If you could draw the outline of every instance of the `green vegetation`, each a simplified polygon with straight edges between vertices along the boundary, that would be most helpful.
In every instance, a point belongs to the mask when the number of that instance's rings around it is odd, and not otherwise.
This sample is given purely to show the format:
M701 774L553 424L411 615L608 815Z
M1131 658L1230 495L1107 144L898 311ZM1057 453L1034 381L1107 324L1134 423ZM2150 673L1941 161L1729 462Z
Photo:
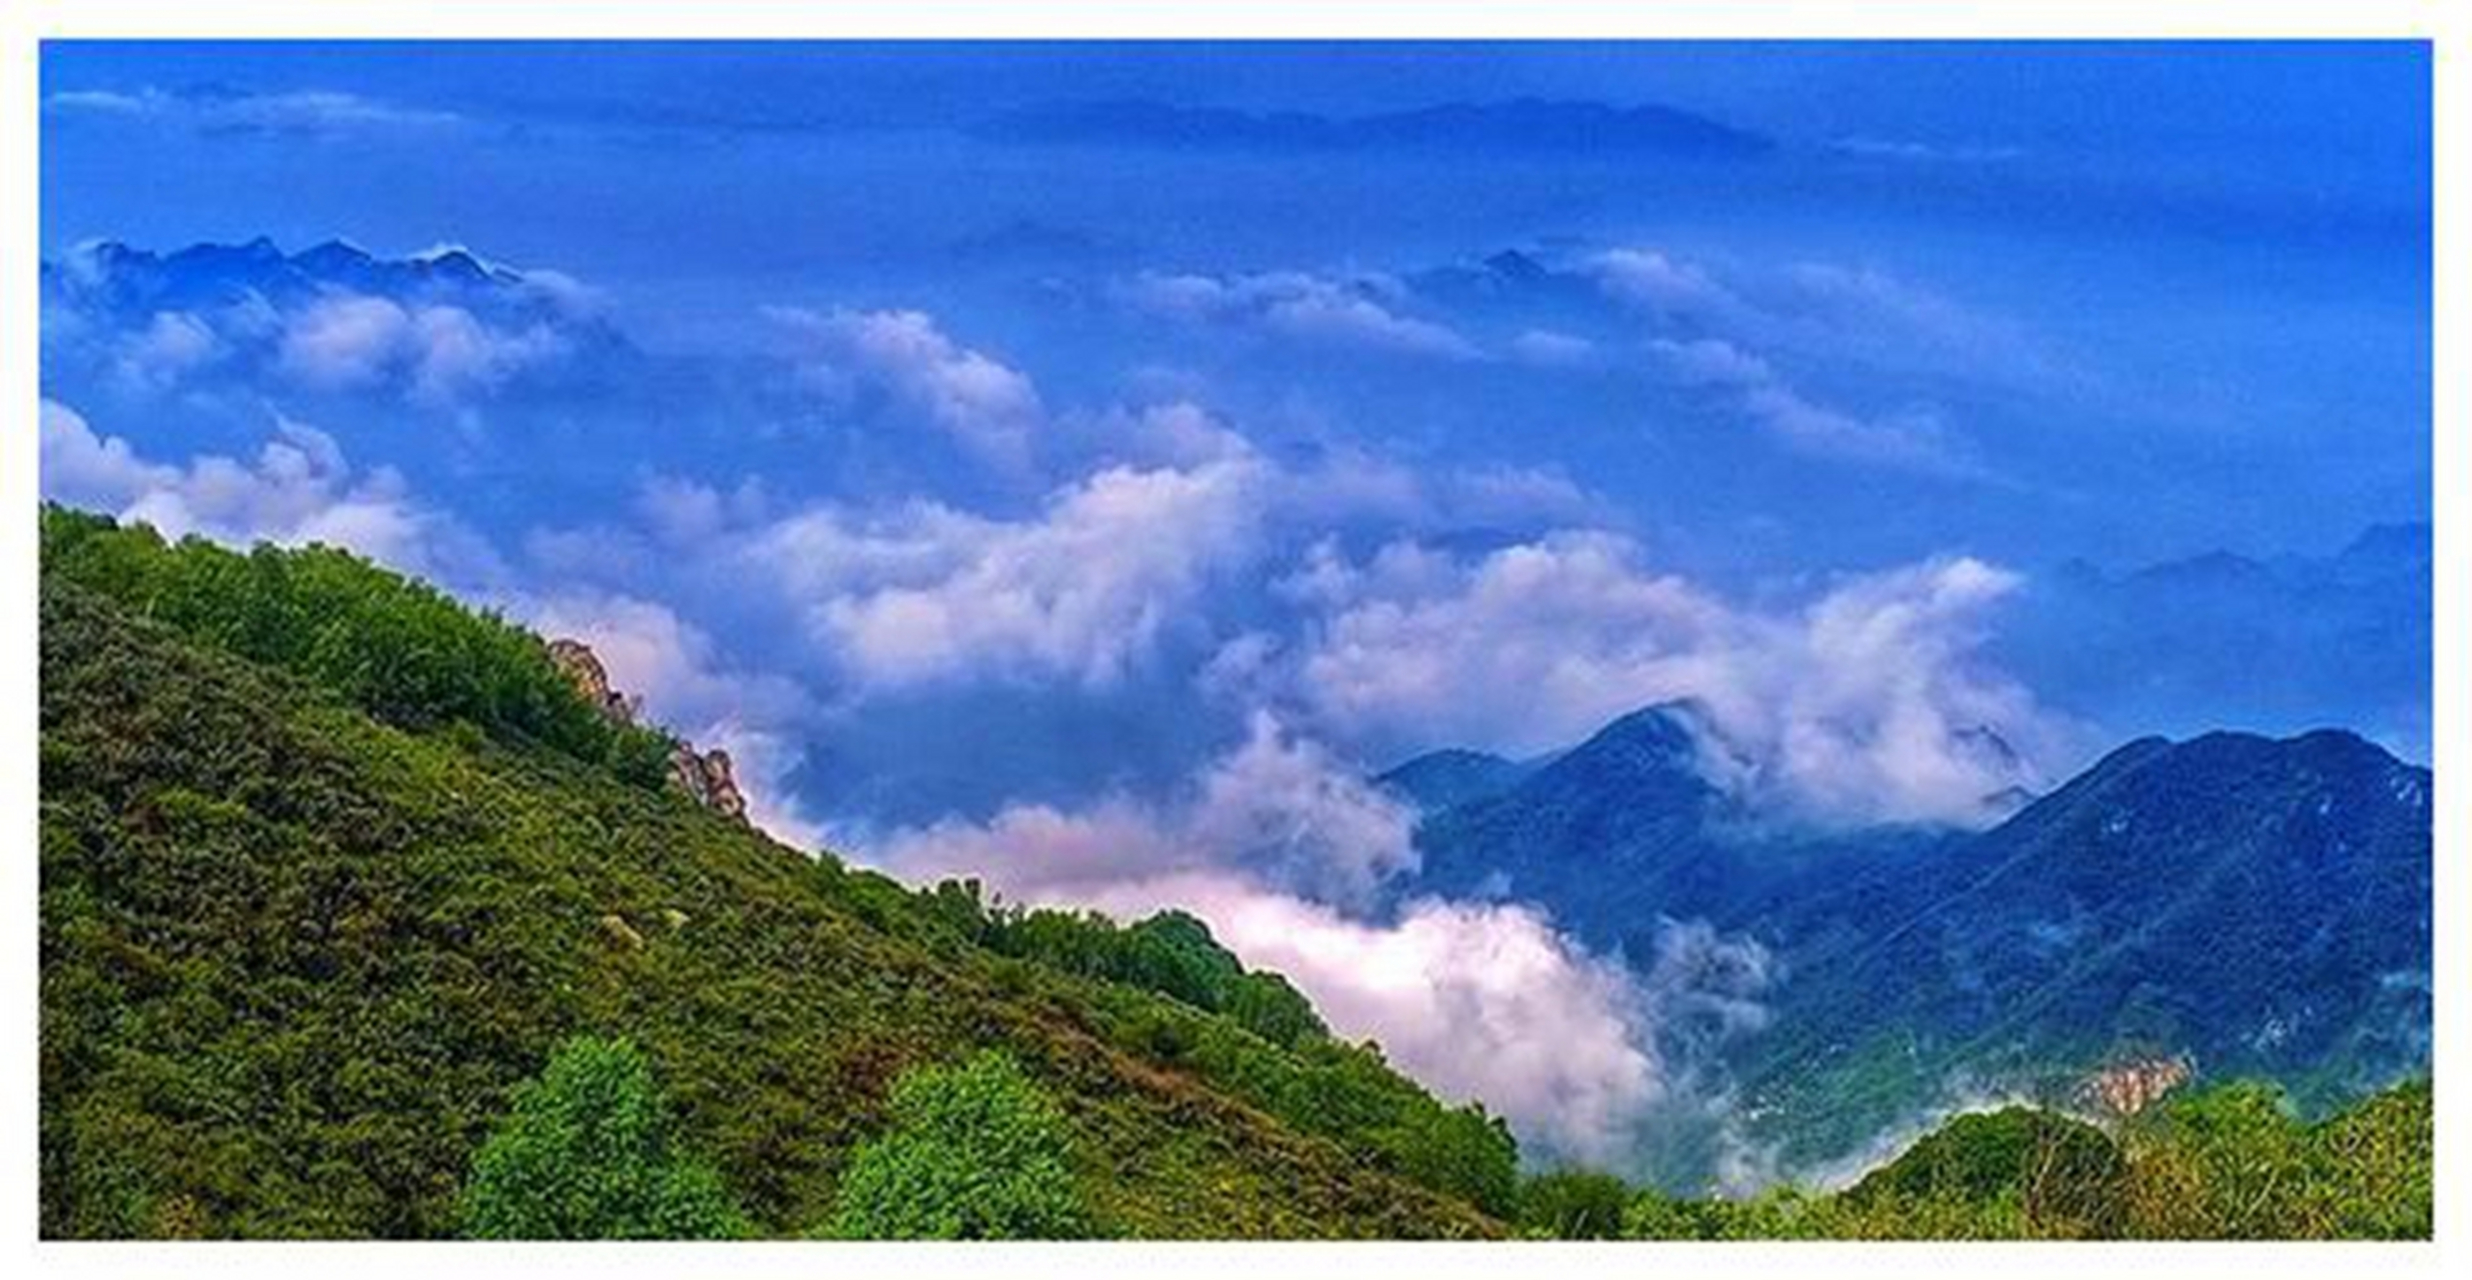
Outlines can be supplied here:
M490 615L472 612L431 587L378 570L345 552L319 546L289 551L263 545L243 556L195 536L168 546L148 526L119 527L107 518L47 505L42 514L41 555L45 577L77 582L204 645L302 677L356 705L383 723L416 732L461 724L508 745L532 744L604 766L637 785L659 786L666 776L671 740L654 730L614 723L582 697L555 665L541 639Z
M1069 1132L1054 1104L1005 1055L989 1050L958 1066L922 1068L901 1079L890 1095L891 1130L859 1148L842 1182L833 1233L848 1239L1065 1239L1088 1234L1088 1215L1072 1171Z
M1304 996L1277 973L1247 971L1234 954L1218 944L1204 922L1182 911L1165 911L1120 928L1101 913L987 905L976 880L948 881L937 884L927 899L931 908L966 936L1000 953L1032 961L1068 973L1126 984L1174 998L1201 1010L1224 1013L1241 1026L1273 1044L1291 1048L1306 1038L1327 1037L1328 1030Z
M1995 1112L1959 1116L1914 1144L1893 1163L1868 1175L1838 1199L1846 1210L1860 1214L1913 1213L1919 1209L1959 1206L1983 1210L2003 1221L2013 1218L2016 1230L1999 1232L2065 1238L2118 1236L2125 1225L2123 1207L2128 1165L2114 1142L2094 1126L2043 1110L2012 1106Z
M710 1168L673 1150L672 1124L646 1058L628 1041L578 1037L556 1051L540 1079L515 1089L510 1113L480 1148L462 1201L465 1233L485 1239L726 1239L746 1235L747 1226Z
M1684 1200L1646 1191L1634 1197L1624 1214L1624 1235L1637 1239L2427 1239L2433 1226L2431 1087L2424 1081L2399 1085L2321 1123L2303 1123L2273 1087L2238 1081L2174 1097L2111 1133L2051 1113L2021 1108L1956 1118L1844 1192L1820 1196L1785 1187L1747 1200Z
M1333 1039L1301 994L1275 973L1247 972L1196 917L1171 910L1121 928L1100 914L987 905L975 881L945 881L919 897L932 922L930 937L948 946L981 946L1048 971L1104 980L1111 988L1097 1002L1112 1039L1159 1061L1178 1065L1304 1132L1325 1136L1375 1157L1384 1167L1506 1219L1517 1211L1518 1154L1508 1128L1478 1104L1449 1109L1387 1065L1377 1046ZM1133 990L1171 997L1169 1002L1131 998Z
M1621 1178L1601 1172L1570 1170L1543 1174L1527 1180L1520 1189L1517 1224L1527 1235L1556 1239L1619 1239L1624 1231L1625 1214L1634 1194Z
M228 552L46 510L41 608L40 1227L45 1236L1079 1235L1153 1237L1485 1237L1503 1234L1692 1238L2429 1236L2430 1088L2408 1084L2318 1123L2302 1123L2273 1091L2240 1084L2181 1095L2111 1132L2023 1110L1957 1120L1845 1192L1779 1190L1748 1201L1675 1199L1581 1172L1520 1179L1511 1135L1479 1106L1448 1107L1386 1065L1377 1046L1340 1041L1276 975L1249 973L1193 918L1172 912L1123 927L1096 916L987 906L967 883L916 894L882 876L780 846L654 782L637 749L663 740L613 728L558 678L538 640L333 550Z
M891 1129L893 1085L911 1071L1000 1048L1053 1100L1069 1134L1090 1234L1149 1237L1484 1237L1506 1229L1492 1212L1516 1158L1497 1120L1439 1103L1364 1047L1308 1036L1285 1048L1218 1011L993 950L956 934L927 900L880 876L778 845L665 787L632 785L604 754L554 745L551 734L380 697L313 664L243 657L198 617L253 617L256 603L168 607L158 585L183 577L164 560L264 566L223 578L217 592L294 591L310 564L336 598L320 614L359 619L371 669L405 668L381 605L429 598L397 577L330 550L225 555L50 511L41 598L41 1229L46 1236L439 1237L461 1230L476 1156L559 1046L580 1035L632 1042L669 1098L671 1146L709 1164L758 1236L828 1230L857 1151Z
M2240 1081L2181 1098L2128 1131L2123 1141L2134 1175L2127 1196L2131 1233L2150 1238L2268 1239L2288 1237L2426 1239L2434 1221L2432 1087L2425 1079L2387 1090L2314 1125L2296 1121L2288 1101L2273 1087Z

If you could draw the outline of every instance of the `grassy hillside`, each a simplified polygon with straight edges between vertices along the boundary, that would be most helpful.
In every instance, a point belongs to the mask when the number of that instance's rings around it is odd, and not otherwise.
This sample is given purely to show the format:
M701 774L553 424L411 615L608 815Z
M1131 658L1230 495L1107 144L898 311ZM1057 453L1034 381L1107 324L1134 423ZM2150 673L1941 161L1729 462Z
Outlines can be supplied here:
M1442 1106L1363 1050L1308 1032L1286 1049L1193 1004L990 950L953 929L928 896L774 843L664 787L557 706L558 689L521 679L539 642L334 552L233 554L48 511L41 610L42 1229L46 1235L429 1236L451 1234L476 1150L558 1045L578 1033L625 1038L643 1049L677 1113L678 1143L712 1166L759 1232L806 1233L827 1224L851 1153L885 1128L893 1085L911 1071L1001 1049L1057 1102L1094 1232L1151 1236L1485 1236L1501 1229L1479 1203L1508 1194L1512 1153L1498 1121ZM471 664L424 702L352 671L423 668L441 649ZM457 684L527 690L510 701L463 700ZM302 579L326 582L323 608L297 609Z

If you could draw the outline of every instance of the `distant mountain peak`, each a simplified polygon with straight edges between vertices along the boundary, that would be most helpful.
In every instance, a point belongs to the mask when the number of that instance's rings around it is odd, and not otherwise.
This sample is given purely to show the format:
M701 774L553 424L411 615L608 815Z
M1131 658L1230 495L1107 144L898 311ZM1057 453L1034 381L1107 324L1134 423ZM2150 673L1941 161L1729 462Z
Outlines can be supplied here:
M1505 249L1487 256L1482 264L1495 274L1509 280L1523 282L1542 279L1550 274L1549 269L1534 256L1517 249Z
M1702 736L1711 722L1707 706L1694 699L1664 701L1626 714L1608 723L1578 749L1587 750L1589 743L1619 743L1677 758L1694 756L1701 747Z

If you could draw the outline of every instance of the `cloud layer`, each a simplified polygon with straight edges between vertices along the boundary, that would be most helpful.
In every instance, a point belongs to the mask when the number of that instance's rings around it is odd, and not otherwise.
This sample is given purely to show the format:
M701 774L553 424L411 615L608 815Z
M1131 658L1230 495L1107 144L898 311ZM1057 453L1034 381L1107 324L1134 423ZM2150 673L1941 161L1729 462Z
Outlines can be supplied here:
M398 476L384 470L357 475L332 437L297 422L278 418L272 436L251 460L205 453L178 465L148 461L123 439L99 433L77 411L47 398L40 404L40 463L43 491L50 498L151 525L167 539L198 535L241 547L263 540L289 545L327 542L408 572L437 576L467 573L486 561L487 553L451 520L412 501Z
M1642 921L1649 955L1594 954L1529 905L1416 897L1415 812L1367 778L1405 753L1453 745L1525 755L1563 747L1641 705L1687 699L1702 709L1707 771L1759 813L1808 823L1978 822L2074 748L2064 724L1983 656L1982 641L2018 576L1967 555L1937 555L1881 571L1729 589L1660 565L1618 507L1551 457L1425 456L1412 441L1332 427L1326 406L1226 406L1209 376L1134 379L1060 396L947 320L918 309L771 309L768 347L685 384L727 412L781 405L728 394L731 378L792 389L789 417L624 472L575 518L517 525L507 561L388 468L352 467L336 440L266 406L296 401L463 414L509 405L513 431L561 425L520 411L570 374L617 401L652 382L592 289L452 251L386 264L341 247L298 256L234 245L208 254L210 288L163 287L164 258L87 254L47 276L46 364L132 417L238 388L273 428L258 450L159 462L55 400L43 407L45 491L227 542L328 540L434 577L547 633L584 638L657 722L734 754L760 824L796 844L841 847L913 879L975 875L1012 898L1136 915L1173 905L1198 912L1247 962L1287 973L1344 1035L1376 1039L1394 1063L1451 1098L1482 1099L1546 1157L1621 1164L1656 1124L1724 1125L1726 1045L1762 1031L1777 970L1762 946L1691 921ZM1927 421L1847 415L1804 392L1787 357L1846 324L1956 329L1966 321L1883 276L1808 268L1757 276L1644 249L1488 267L1501 313L1451 306L1432 279L1276 270L1139 274L1099 286L1112 311L1233 336L1270 360L1362 359L1420 378L1477 373L1558 388L1681 387L1805 459L1950 477L1959 446ZM747 460L774 446L825 458L853 440L903 464L940 449L951 465L868 471L842 489ZM889 820L871 788L894 771L851 745L889 742L963 779L929 778L926 815ZM635 444L621 419L594 422L593 447Z
M1678 576L1654 572L1635 541L1603 532L1568 531L1474 556L1451 555L1411 542L1392 543L1360 562L1325 546L1283 589L1307 608L1308 626L1292 649L1274 658L1251 654L1256 690L1266 681L1345 738L1404 749L1443 741L1524 756L1568 744L1624 712L1661 702L1692 700L1709 712L1721 781L1824 822L1983 821L1995 811L1985 801L2008 787L2036 782L2026 761L2046 757L2065 734L2020 685L1976 658L1989 610L2018 585L2015 575L1963 556L1843 580L1797 609L1744 609Z

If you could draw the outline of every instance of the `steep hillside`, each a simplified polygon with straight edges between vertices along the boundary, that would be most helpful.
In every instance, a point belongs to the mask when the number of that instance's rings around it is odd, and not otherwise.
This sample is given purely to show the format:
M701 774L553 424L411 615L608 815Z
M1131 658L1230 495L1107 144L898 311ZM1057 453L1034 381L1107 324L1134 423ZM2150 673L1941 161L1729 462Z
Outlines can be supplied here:
M372 696L385 686L308 678L337 671L419 668L423 645L389 651L376 627L295 647L280 638L287 625L315 635L342 614L269 623L250 608L197 609L172 588L209 580L263 606L274 580L313 569L386 596L401 584L337 554L176 550L84 517L48 512L41 612L41 1227L46 1236L438 1236L457 1230L456 1199L481 1140L561 1041L584 1032L641 1044L680 1114L681 1141L713 1166L759 1231L800 1234L826 1223L851 1152L883 1128L891 1085L909 1069L1001 1048L1059 1103L1096 1230L1154 1236L1485 1236L1501 1228L1476 1202L1501 1202L1513 1156L1498 1121L1439 1104L1359 1050L1288 1014L1285 1048L1189 1002L996 952L951 927L930 896L789 848L697 803L602 737L544 738L539 725L570 723L551 694L475 705L530 709L488 721ZM503 624L439 613L433 641ZM533 670L520 648L477 674ZM1190 952L1208 941L1170 927L1167 941Z

